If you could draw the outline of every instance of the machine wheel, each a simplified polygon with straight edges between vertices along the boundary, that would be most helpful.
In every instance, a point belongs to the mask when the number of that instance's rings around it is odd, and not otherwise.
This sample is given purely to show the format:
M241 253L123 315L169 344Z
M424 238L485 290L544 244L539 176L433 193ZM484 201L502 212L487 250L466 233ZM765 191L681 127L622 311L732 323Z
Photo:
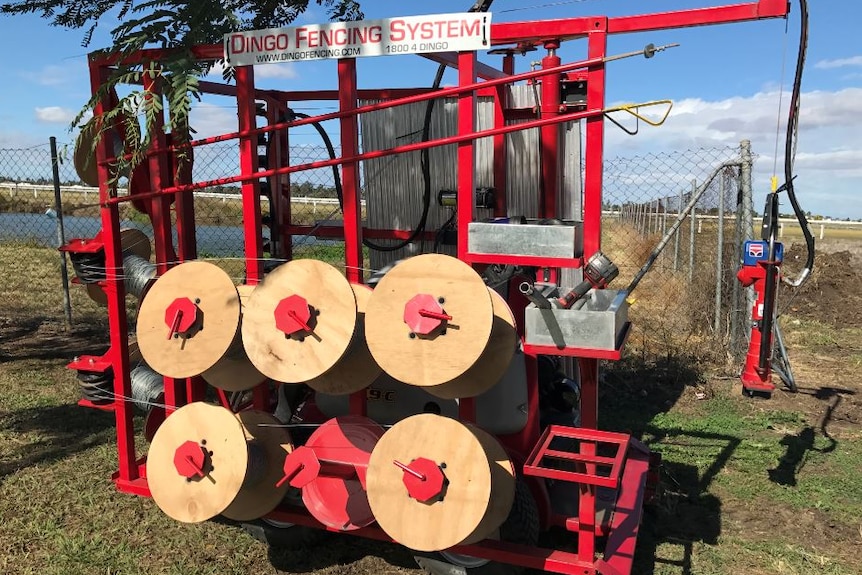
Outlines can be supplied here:
M415 555L415 559L421 568L430 575L519 575L525 568L513 565L492 562L473 557L442 552L419 555ZM500 537L503 541L526 545L536 545L540 530L537 506L527 484L521 480L517 480L513 506L507 518L500 528Z
M241 527L255 539L270 546L268 547L299 549L314 545L322 539L325 533L324 531L294 524L277 522L265 519L260 519L241 523Z

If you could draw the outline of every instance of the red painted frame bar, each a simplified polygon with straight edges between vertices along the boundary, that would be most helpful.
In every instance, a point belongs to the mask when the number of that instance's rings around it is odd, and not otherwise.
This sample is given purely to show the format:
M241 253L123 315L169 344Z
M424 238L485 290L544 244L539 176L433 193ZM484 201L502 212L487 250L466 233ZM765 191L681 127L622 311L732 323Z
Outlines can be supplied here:
M604 125L604 115L588 117L585 122L584 182L583 219L583 257L587 259L600 249L601 243ZM601 63L589 68L587 78L587 108L603 109L605 105L605 65ZM603 59L606 53L607 35L605 31L606 21L602 21L590 35L588 39L588 54L591 59Z
M133 406L122 398L131 397L131 389L126 308L125 303L125 288L123 278L123 257L120 239L119 214L117 206L108 206L100 210L105 257L106 279L103 289L107 298L110 342L109 357L113 370L114 412L115 416L118 462L117 481L129 482L137 480L140 474L136 462L133 417ZM98 165L99 195L102 202L116 192L116 188L108 185L110 175L106 166ZM105 131L106 137L100 138L96 147L97 160L106 160L113 155L113 136L110 131ZM90 82L93 95L97 94L100 86L107 80L108 74L104 68L90 63ZM94 109L97 116L105 112L108 105L104 96Z
M361 208L359 189L359 164L355 162L343 162L342 166L342 206L344 226L346 277L352 283L362 283L363 279L362 270L363 264ZM338 63L339 101L339 111L349 112L357 108L357 80L355 59L340 59ZM341 118L341 139L342 155L349 157L359 155L358 122L356 114Z
M358 107L352 110L344 111L339 111L277 124L256 129L257 133L264 133L276 130L301 126L318 122L339 119L349 115L362 114L386 109L398 106L426 101L431 99L456 96L479 89L487 89L558 72L563 72L586 68L602 63L602 59L596 60L588 59L564 64L555 69L529 71L502 78L479 82L475 81L466 85L461 85L435 90L424 90L417 94L383 102ZM192 141L188 145L193 147L230 140L246 135L243 131L238 131Z
M457 154L458 167L457 220L458 235L457 240L457 252L459 259L464 260L468 250L467 225L475 219L474 194L474 173L475 153L474 138L458 141ZM475 97L473 91L460 91L458 98L458 134L473 134L475 130ZM460 52L458 58L458 67L459 87L476 86L476 52Z
M240 167L243 178L242 191L243 218L245 245L246 271L246 284L255 285L263 278L261 225L260 189L259 184L260 178L276 174L263 174L258 171L257 135L253 133L256 125L256 110L253 67L249 66L236 67L235 74L237 89L237 99L238 117L240 132L248 135L240 136Z
M234 176L199 182L193 185L168 187L156 192L132 196L125 196L109 199L106 203L120 203L138 199L145 199L161 194L173 194L184 191L230 184L280 174L286 174L347 163L385 157L396 154L470 141L487 137L541 126L546 124L567 122L605 114L605 110L583 110L545 119L495 128L423 142L412 143L397 147L367 152L351 157L345 157L328 160L322 160L283 168L258 171L254 176L247 175ZM252 131L253 134L260 131Z
M164 110L155 115L151 143L147 163L151 192L140 196L151 196L149 203L150 211L148 215L153 225L153 237L155 261L158 275L162 275L177 262L178 258L174 248L171 224L171 197L157 195L158 191L165 187L165 183L172 182L164 127ZM165 376L164 381L164 400L166 412L168 415L188 400L186 382ZM143 85L146 99L162 99L161 76L154 74L144 74ZM150 65L158 69L154 64Z
M540 155L541 177L539 207L540 218L556 218L558 214L557 209L557 199L560 180L559 168L560 136L559 124L548 124L541 127L540 132ZM561 106L560 72L551 72L545 76L541 76L541 118L555 117L559 115ZM545 46L548 50L548 54L541 61L541 69L546 70L552 70L560 67L561 59L556 54L556 50L559 46L559 41L546 41Z
M631 573L638 533L642 515L644 495L649 467L649 450L640 442L632 438L629 442L628 456L621 480L621 487L616 504L612 523L602 559L597 561L598 570L604 575L627 575Z

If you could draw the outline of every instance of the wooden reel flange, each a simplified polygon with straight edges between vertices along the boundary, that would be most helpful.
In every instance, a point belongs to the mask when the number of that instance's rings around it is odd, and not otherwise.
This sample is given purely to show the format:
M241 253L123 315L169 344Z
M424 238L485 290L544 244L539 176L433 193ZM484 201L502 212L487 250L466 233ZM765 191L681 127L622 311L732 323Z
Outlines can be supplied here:
M241 341L241 330L237 330L236 336L228 352L216 365L201 374L205 381L215 387L232 392L250 389L265 381L266 377L257 370L246 354ZM255 286L245 285L238 285L236 289L240 298L241 320L248 300Z
M367 489L370 506L380 527L397 542L417 551L439 551L461 544L475 543L493 534L507 518L514 500L515 486L514 468L503 447L490 435L474 426L433 414L420 414L403 420L389 429L377 443L369 461L367 475Z
M425 388L429 392L444 398L471 397L484 392L497 383L509 364L517 342L513 317L504 300L487 288L479 275L468 265L452 257L438 254L426 254L407 259L399 263L380 280L369 301L366 316L366 337L370 353L385 372L397 380Z
M282 481L302 490L302 498L306 508L321 523L333 529L349 531L365 527L374 522L375 518L369 505L365 489L368 462L373 448L384 433L384 429L371 419L359 416L342 416L327 421L317 429L303 446L297 448L285 458Z
M181 522L197 523L221 514L231 519L245 521L261 517L276 507L286 494L287 485L276 486L285 456L292 450L290 435L274 416L262 412L248 411L235 414L220 406L195 401L182 407L167 418L155 434L147 457L147 474L150 491L157 505L169 516Z
M142 303L138 316L137 335L142 355L151 368L164 375L176 378L185 378L205 374L208 382L229 391L249 389L259 383L263 378L246 359L239 337L240 315L240 298L237 290L228 274L214 264L198 261L190 261L178 265L168 271L153 284Z
M352 342L357 322L357 301L350 283L335 267L320 261L303 259L287 262L269 274L252 292L245 310L242 328L242 341L248 356L258 370L273 380L290 383L298 383L314 380L333 368L346 353Z
M382 371L373 358L367 346L365 335L365 315L372 291L369 287L359 284L351 284L357 304L357 316L356 329L348 349L342 358L330 369L323 374L306 382L312 388L323 393L334 395L353 393L369 386L379 377Z

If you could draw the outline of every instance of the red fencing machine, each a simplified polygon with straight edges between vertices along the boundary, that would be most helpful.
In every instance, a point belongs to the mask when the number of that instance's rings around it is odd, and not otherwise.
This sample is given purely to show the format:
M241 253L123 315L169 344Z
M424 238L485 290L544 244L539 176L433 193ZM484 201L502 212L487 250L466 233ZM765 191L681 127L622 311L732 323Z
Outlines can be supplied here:
M120 118L102 129L89 177L99 186L102 228L98 236L65 245L87 290L107 304L111 345L103 356L80 356L73 364L85 393L82 405L115 413L119 467L112 480L121 492L151 497L163 512L182 523L221 517L291 533L316 529L399 543L411 549L428 573L508 573L521 568L576 575L630 573L651 469L650 450L630 435L598 430L599 361L620 359L630 330L626 291L608 287L619 271L601 251L604 119L613 109L635 112L635 105L609 108L604 92L612 61L656 54L662 46L614 56L606 50L611 35L787 17L786 0L759 0L742 4L622 17L586 17L496 23L485 2L462 14L419 16L228 34L223 45L197 45L191 55L202 62L223 60L233 68L235 84L200 81L200 93L230 99L236 108L238 130L204 139L171 138L162 111L156 117L145 159L135 167L125 193L110 172L128 135L121 115L107 116L119 100L102 86L119 63L157 71L165 51L145 50L122 56L97 53L89 57L92 91L101 97L95 116ZM234 188L242 204L241 277L232 277L219 258L198 258L196 204L205 188ZM393 55L392 69L421 56L458 72L455 86L427 88L363 88L357 79L357 56ZM255 83L255 63L337 59L336 88L310 91L259 89ZM337 219L299 220L290 185L310 169L329 168L338 194ZM291 157L290 130L325 123L339 125L339 145L326 160L302 161ZM197 178L194 163L208 147L232 142L237 152L237 173L217 178ZM121 227L119 209L128 202L149 218L153 238ZM553 527L565 529L570 539L559 549L539 547L539 536ZM294 111L303 101L333 101L337 110L312 117ZM566 42L586 42L586 59L564 63L557 51ZM537 49L545 52L537 69L516 73L515 58ZM147 98L161 99L159 74L138 74ZM315 260L295 240L309 236L332 248ZM134 408L146 410L145 447L136 446ZM137 298L136 322L130 331L126 294ZM410 127L420 135L409 142L400 137Z

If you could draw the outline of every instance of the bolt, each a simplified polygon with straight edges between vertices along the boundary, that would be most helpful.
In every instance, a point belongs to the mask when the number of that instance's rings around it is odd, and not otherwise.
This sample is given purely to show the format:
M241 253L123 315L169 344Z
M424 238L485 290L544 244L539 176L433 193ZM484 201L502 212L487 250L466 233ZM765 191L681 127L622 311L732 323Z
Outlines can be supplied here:
M194 301L195 304L200 304L201 301L200 298L195 298Z
M418 336L414 333L412 332L408 334L410 339L414 339Z
M438 299L438 303L442 305L443 304L445 303L445 298L443 297L439 297Z

